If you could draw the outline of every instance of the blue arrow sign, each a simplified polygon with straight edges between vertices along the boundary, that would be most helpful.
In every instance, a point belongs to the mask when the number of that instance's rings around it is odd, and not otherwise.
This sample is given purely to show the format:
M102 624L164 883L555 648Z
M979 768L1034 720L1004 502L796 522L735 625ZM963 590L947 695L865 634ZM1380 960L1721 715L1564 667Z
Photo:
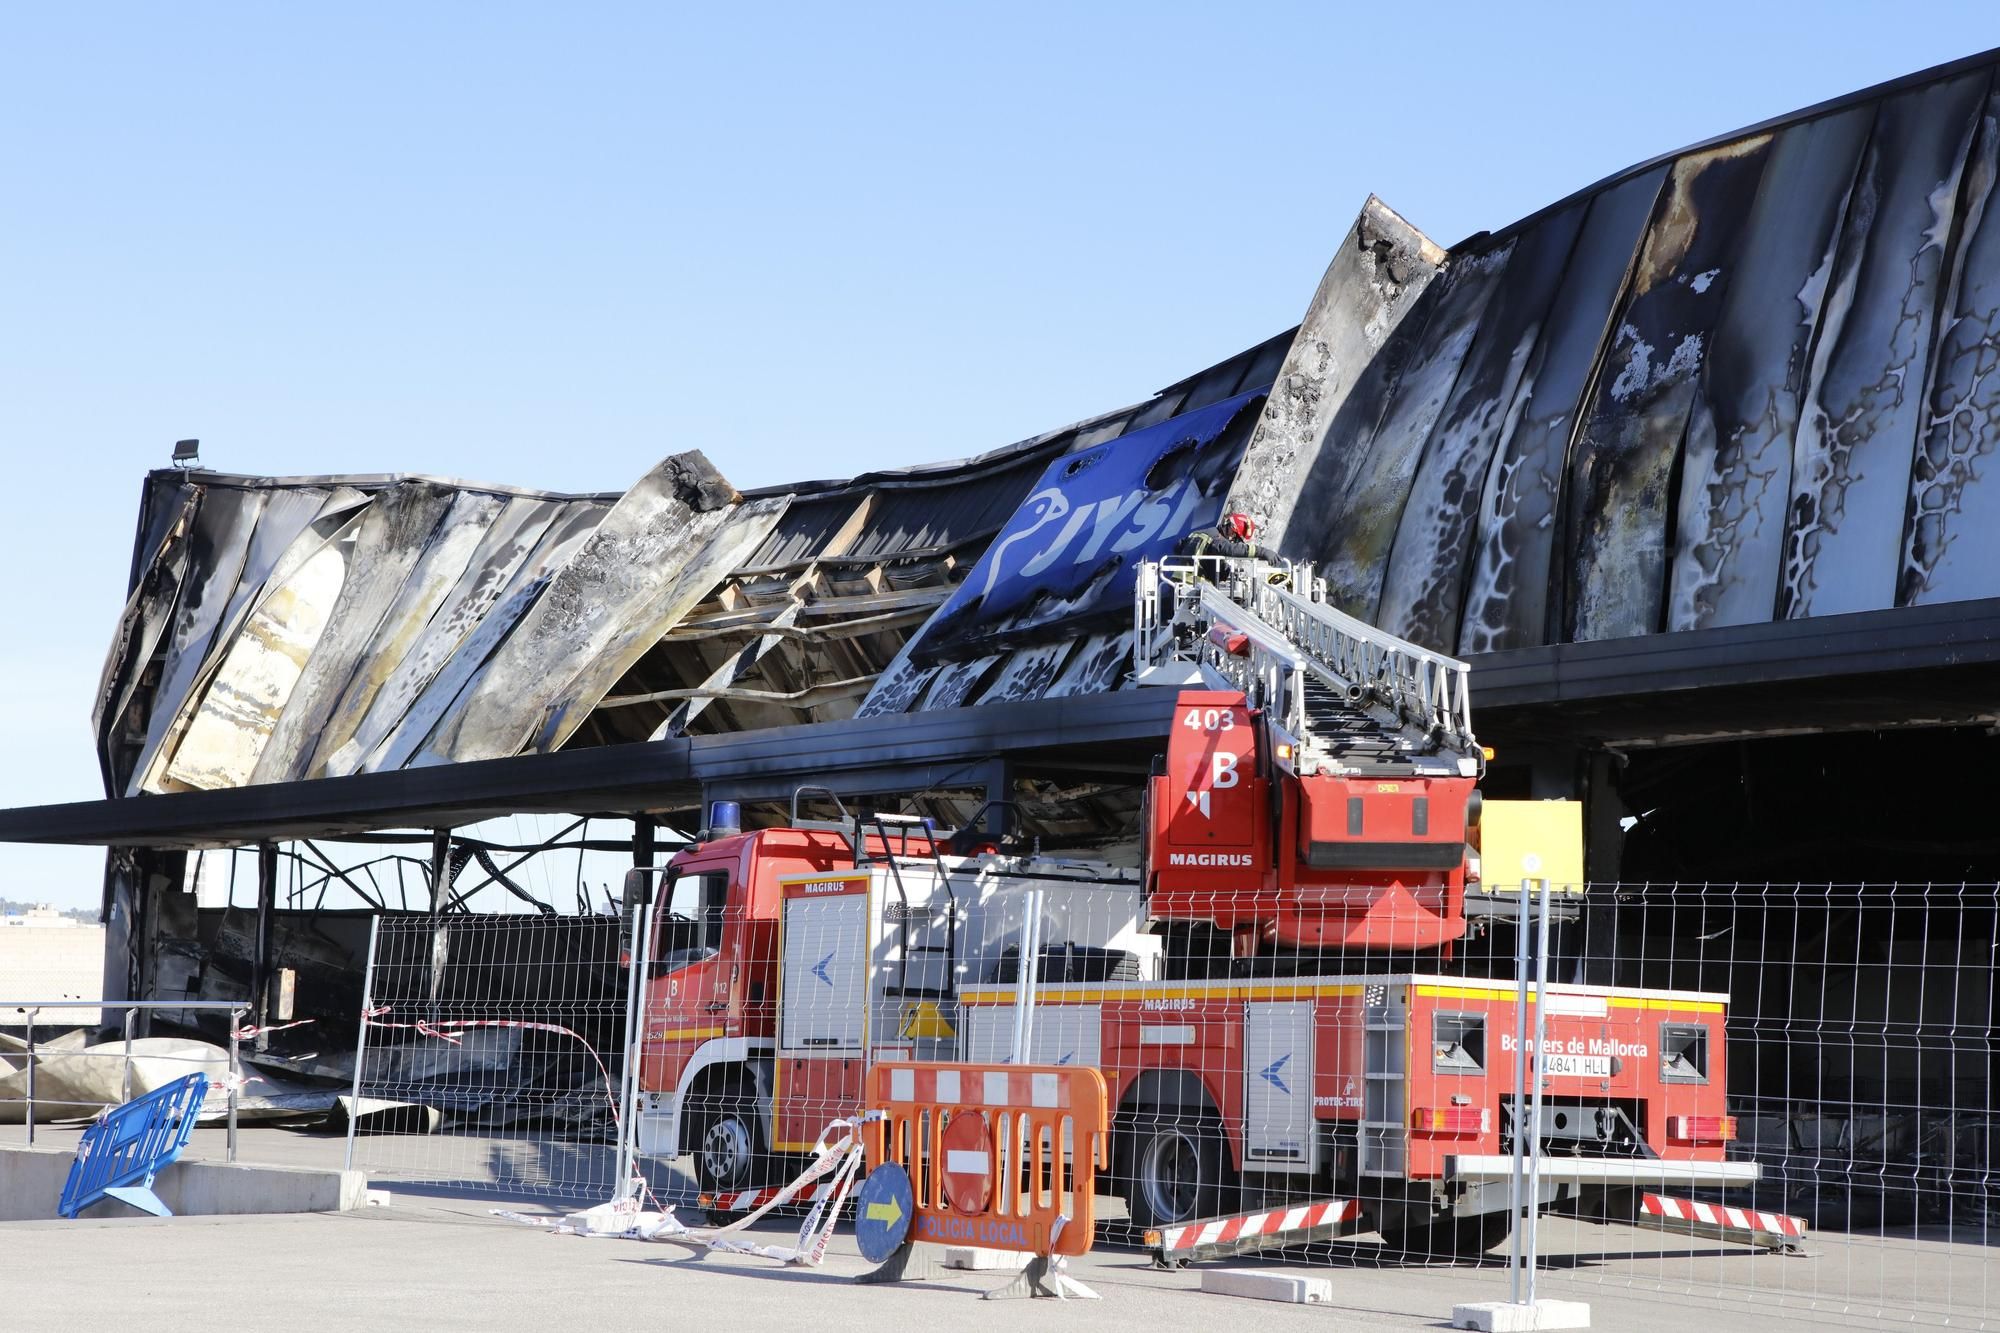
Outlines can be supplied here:
M1291 1095L1291 1090L1279 1075L1291 1057L1289 1052L1260 1071L1258 1075L1287 1095Z
M810 969L812 974L830 987L833 985L832 981L826 970L834 956L835 952L831 951Z
M889 1259L908 1237L914 1208L913 1192L909 1177L901 1165L884 1162L870 1169L856 1196L855 1232L858 1245L864 1258L879 1265Z

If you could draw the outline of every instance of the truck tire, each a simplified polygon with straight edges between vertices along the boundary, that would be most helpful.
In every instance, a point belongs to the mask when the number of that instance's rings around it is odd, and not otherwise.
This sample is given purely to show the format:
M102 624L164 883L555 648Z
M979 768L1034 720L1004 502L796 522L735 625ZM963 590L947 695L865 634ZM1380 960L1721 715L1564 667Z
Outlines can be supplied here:
M732 1082L712 1084L709 1095L699 1098L691 1109L690 1130L687 1140L693 1154L696 1185L701 1193L715 1195L731 1194L752 1188L760 1182L767 1154L763 1151L761 1126L754 1097L746 1085Z
M1168 1118L1141 1115L1125 1130L1125 1194L1130 1220L1140 1228L1174 1225L1216 1214L1233 1189L1222 1125L1212 1117Z
M1477 1258L1502 1244L1511 1233L1513 1218L1505 1209L1466 1217L1448 1216L1417 1226L1380 1230L1386 1249L1402 1258Z

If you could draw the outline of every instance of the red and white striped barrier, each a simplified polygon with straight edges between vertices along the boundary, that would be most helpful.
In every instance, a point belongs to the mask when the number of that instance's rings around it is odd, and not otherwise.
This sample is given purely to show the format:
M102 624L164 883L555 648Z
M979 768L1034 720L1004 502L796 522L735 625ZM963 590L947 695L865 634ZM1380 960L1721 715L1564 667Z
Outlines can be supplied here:
M1280 1236L1353 1221L1361 1214L1360 1202L1352 1200L1330 1200L1265 1210L1158 1229L1158 1242L1148 1239L1157 1255L1187 1257L1183 1252L1246 1240Z
M1769 1244L1796 1244L1806 1237L1806 1222L1798 1217L1724 1205L1645 1194L1641 1206L1642 1215L1667 1221L1694 1224L1726 1230L1748 1233L1745 1238Z
M899 1067L890 1070L888 1100L898 1103L927 1103L987 1110L1068 1108L1069 1104L1068 1087L1060 1073L1011 1070L964 1070L953 1068Z
M713 1211L734 1213L755 1210L777 1199L785 1188L780 1185L732 1193L699 1195L697 1201L703 1208ZM801 1191L794 1197L793 1202L819 1201L831 1195L834 1187L831 1181L819 1185L810 1191Z

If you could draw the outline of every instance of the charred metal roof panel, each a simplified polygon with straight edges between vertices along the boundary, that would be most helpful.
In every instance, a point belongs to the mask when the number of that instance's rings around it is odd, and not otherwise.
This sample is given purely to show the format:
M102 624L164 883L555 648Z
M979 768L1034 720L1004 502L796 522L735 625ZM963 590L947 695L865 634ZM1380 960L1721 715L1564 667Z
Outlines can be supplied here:
M1322 286L1239 477L1234 501L1260 519L1285 556L1317 562L1344 610L1423 643L1470 655L2000 596L2000 392L1987 374L2000 333L2000 107L1991 52L1655 159L1449 254L1408 241L1401 272L1376 259L1399 218L1350 239ZM1354 341L1363 328L1390 330L1374 349Z
M879 559L908 552L945 550L972 540L989 537L1000 528L1045 464L1047 450L1038 450L1006 467L982 473L976 484L886 489L878 492L862 533L845 555L859 559Z

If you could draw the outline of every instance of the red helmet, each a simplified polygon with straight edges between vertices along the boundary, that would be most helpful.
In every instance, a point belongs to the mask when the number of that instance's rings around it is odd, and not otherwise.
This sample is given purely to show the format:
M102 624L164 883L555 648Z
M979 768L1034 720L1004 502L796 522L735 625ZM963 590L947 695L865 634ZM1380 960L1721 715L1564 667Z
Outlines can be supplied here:
M1250 540L1254 533L1254 525L1248 515L1238 512L1226 514L1217 525L1218 531L1224 537L1246 542Z

